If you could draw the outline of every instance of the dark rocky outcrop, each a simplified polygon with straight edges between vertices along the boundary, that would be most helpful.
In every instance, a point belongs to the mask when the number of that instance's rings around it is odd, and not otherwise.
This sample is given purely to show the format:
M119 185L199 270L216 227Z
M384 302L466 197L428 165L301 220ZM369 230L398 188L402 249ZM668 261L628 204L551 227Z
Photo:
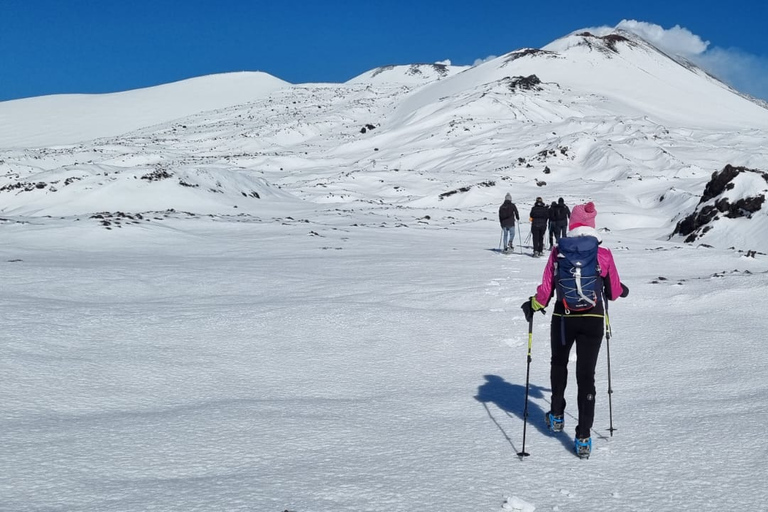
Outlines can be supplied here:
M508 53L505 57L504 64L507 64L521 58L529 56L540 57L554 57L557 55L553 52L547 51L539 49L529 48L525 48Z
M616 53L620 52L617 47L620 42L631 46L638 44L627 37L617 33L613 33L603 36L597 36L589 32L583 32L576 35L583 37L583 44L594 50L600 51L606 54Z
M538 91L542 90L541 86L541 81L535 74L525 77L521 76L509 77L505 78L504 81L511 91L520 90L531 90Z
M678 222L672 234L685 236L685 243L692 243L712 228L712 223L721 217L732 218L751 218L753 214L761 209L765 199L764 193L743 197L733 201L721 196L735 187L734 181L741 173L758 173L768 184L768 174L758 170L732 166L728 164L721 171L713 173L711 179L706 185L702 196L694 212Z

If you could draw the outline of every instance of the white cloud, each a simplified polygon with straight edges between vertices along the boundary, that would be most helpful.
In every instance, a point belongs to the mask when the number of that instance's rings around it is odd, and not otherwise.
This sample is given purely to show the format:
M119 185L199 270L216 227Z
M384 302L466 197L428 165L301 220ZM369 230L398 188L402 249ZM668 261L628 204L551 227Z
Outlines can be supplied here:
M622 20L615 28L624 30L636 34L656 46L663 51L688 58L704 53L710 44L710 41L703 41L699 36L694 34L687 29L676 25L668 30L658 25L646 22L631 20Z
M490 56L483 58L479 58L474 61L472 65L475 66L494 59L498 57L495 55L490 55Z

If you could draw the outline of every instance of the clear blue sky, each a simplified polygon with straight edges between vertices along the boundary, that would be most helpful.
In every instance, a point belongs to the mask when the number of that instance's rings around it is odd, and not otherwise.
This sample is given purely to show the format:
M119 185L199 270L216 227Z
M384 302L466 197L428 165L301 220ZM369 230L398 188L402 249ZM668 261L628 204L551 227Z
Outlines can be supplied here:
M290 82L342 82L377 66L450 60L455 65L468 65L492 55L500 55L522 47L540 47L572 31L586 27L614 26L624 18L647 22L668 29L678 25L711 44L707 48L735 51L750 68L767 71L762 77L741 79L754 87L768 75L768 44L765 25L768 14L767 0L675 2L671 0L611 1L456 0L177 0L0 0L0 100L60 93L98 93L135 89L213 73L247 70L263 71ZM768 80L763 94L759 88L751 93L768 98Z

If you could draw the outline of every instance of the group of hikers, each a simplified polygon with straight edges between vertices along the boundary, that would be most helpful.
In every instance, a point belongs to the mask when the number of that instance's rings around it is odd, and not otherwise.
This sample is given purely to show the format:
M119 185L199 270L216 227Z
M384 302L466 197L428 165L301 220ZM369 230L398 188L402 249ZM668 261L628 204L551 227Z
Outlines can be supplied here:
M550 371L551 397L550 410L545 414L544 422L549 432L557 434L564 430L566 401L565 395L568 373L567 367L571 350L576 345L576 370L578 418L575 430L574 451L581 458L588 458L592 448L591 433L595 410L595 369L604 333L610 331L607 316L608 301L628 296L629 290L621 281L611 251L602 245L602 240L596 228L596 208L593 202L576 205L571 212L562 197L548 206L538 196L529 214L534 256L543 256L545 231L549 231L549 257L535 294L520 306L529 325L529 363L534 312L544 312L551 300L556 299L551 317L550 340L551 352ZM515 222L519 223L519 212L507 193L499 212L499 218L503 231L504 250L514 246ZM526 391L525 421L527 421L527 395ZM525 436L521 455L525 455Z
M543 256L545 234L549 232L549 250L553 249L554 244L566 235L571 212L562 197L547 206L541 197L537 197L529 215L529 219L531 226L531 235L533 243L533 256L538 257ZM515 225L521 220L516 205L512 202L511 195L507 193L504 201L499 210L499 218L502 229L502 250L506 252L514 250Z

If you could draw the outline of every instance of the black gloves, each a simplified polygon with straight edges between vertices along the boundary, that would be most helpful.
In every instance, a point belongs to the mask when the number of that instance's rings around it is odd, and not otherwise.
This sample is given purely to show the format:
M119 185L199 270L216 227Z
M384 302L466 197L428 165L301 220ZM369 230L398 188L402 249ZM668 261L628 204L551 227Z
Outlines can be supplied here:
M627 297L629 293L629 288L625 285L622 283L621 282L622 293L621 291L620 297L623 298Z
M526 321L530 323L532 321L534 312L539 311L543 314L547 314L543 306L535 300L535 297L531 296L528 301L524 302L521 306L521 308L524 314Z
M534 311L533 310L529 299L529 301L524 302L521 306L521 308L524 314L526 321L530 323L532 320Z

